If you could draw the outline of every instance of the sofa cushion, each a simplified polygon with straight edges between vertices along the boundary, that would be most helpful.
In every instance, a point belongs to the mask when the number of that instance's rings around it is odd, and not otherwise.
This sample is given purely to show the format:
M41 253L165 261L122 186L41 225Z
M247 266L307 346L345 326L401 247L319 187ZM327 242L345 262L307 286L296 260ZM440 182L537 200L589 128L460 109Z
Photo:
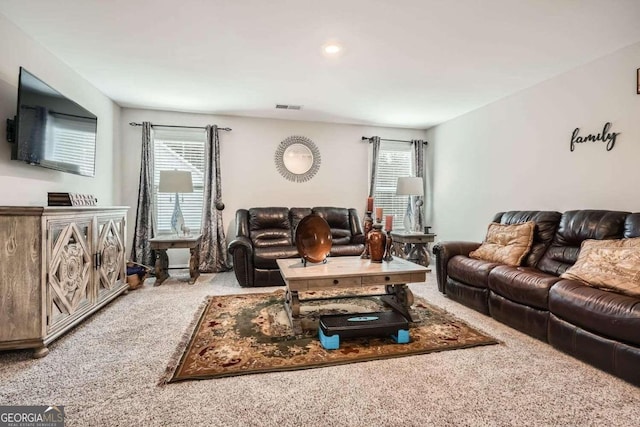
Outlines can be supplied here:
M352 235L349 212L350 209L333 207L313 207L312 212L320 216L326 220L331 230L333 242L333 245L337 245L350 244Z
M330 256L357 256L361 255L364 250L364 244L346 244L342 245L333 245L330 251Z
M550 275L533 268L524 267L500 266L495 268L490 272L488 280L488 286L490 290L512 301L545 310L548 310L548 298L549 288L561 279L556 276Z
M254 251L254 267L265 269L277 269L278 267L276 261L279 258L292 258L299 257L299 255L296 247L292 246L280 246L276 247L256 247Z
M289 213L289 209L285 207L269 207L265 208L253 208L249 209L249 230L255 230L267 228L290 229Z
M550 289L549 296L549 309L555 316L584 329L614 339L623 341L640 347L640 299L598 289L586 286L580 282L571 280L561 280Z
M536 223L530 222L508 225L493 223L489 225L485 240L479 248L468 255L472 258L493 262L497 262L515 266L520 265L524 258L530 250L533 240L533 234Z
M268 228L270 229L263 229L251 231L250 236L255 248L266 247L278 247L291 245L291 239L289 230Z
M253 208L249 210L249 236L256 248L263 247L269 247L290 246L293 244L289 216L289 208L269 207L271 208Z
M579 255L576 263L560 276L563 278L577 280L589 286L620 293L631 296L640 297L640 238L628 238L630 239L607 240L586 240L582 243Z
M510 211L497 213L492 222L497 222L501 224L515 224L533 221L536 225L534 231L533 243L528 255L525 258L522 265L531 267L535 267L547 248L552 242L560 221L561 213L556 211Z
M563 213L553 242L544 254L536 267L547 273L559 276L577 261L581 243L585 240L590 239L602 240L622 238L628 212L624 212L600 210L576 210Z
M488 278L490 271L501 264L470 258L463 255L458 255L451 258L448 264L448 270L449 276L465 284L479 288L487 288Z
M292 228L294 238L295 236L295 232L299 223L303 218L312 213L311 208L290 208L290 221Z

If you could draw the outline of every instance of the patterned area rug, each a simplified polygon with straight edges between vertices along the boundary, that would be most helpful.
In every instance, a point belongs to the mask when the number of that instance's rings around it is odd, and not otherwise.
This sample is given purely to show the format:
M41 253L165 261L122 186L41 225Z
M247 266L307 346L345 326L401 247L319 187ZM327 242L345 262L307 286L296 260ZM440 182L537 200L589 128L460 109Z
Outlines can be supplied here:
M238 375L311 368L465 348L499 343L495 339L475 329L441 309L428 304L422 298L415 298L414 308L420 320L410 327L410 343L397 345L390 337L376 337L343 339L338 350L324 350L317 337L317 324L319 316L325 314L377 312L390 310L374 295L363 295L358 298L338 299L338 298L304 302L304 298L316 298L323 295L319 292L301 293L303 322L303 328L311 331L294 337L283 305L284 290L272 293L217 296L208 297L197 312L193 323L185 335L159 384L187 380L217 378ZM374 287L371 292L380 290Z

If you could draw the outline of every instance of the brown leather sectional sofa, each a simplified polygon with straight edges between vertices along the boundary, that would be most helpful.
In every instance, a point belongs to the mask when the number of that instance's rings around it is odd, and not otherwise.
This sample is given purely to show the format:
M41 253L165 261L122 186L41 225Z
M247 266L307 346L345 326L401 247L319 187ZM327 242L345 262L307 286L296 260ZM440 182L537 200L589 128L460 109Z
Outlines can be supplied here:
M479 247L481 243L463 242L441 242L434 246L437 273L438 289L450 298L492 317L508 325L546 342L558 349L635 384L640 386L640 298L625 295L588 286L578 281L562 279L558 277L576 262L582 242L587 239L615 239L640 237L640 213L597 210L578 210L561 213L546 211L514 211L498 213L492 221L504 224L513 224L531 221L536 223L532 248L521 266L515 267L469 258L469 253Z
M312 213L322 216L328 223L331 229L333 244L329 256L354 256L363 253L365 239L356 209L332 207L297 208L275 207L262 207L263 208L239 209L236 213L236 237L229 245L229 250L232 256L236 278L242 287L251 287L285 285L275 260L279 258L294 258L299 256L295 243L295 231L298 224L304 217Z

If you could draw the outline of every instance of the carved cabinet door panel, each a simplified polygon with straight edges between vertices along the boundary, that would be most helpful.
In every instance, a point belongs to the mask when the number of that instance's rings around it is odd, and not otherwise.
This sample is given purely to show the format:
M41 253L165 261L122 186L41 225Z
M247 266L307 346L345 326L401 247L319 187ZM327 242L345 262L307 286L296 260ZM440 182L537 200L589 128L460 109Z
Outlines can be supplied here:
M98 261L96 282L99 301L110 295L125 279L125 244L124 240L125 232L125 221L124 216L116 217L110 217L98 217L97 223L98 233L97 247Z
M47 221L46 263L47 269L46 297L47 301L47 328L49 332L70 322L91 308L95 300L93 289L93 283L92 224L93 217L76 218L72 221L66 220L51 219Z

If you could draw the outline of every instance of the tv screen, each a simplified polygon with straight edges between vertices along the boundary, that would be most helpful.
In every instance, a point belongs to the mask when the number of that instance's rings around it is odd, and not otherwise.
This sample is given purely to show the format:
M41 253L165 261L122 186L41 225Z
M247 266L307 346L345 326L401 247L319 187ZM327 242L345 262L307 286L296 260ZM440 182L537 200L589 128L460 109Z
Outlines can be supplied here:
M20 72L16 126L16 139L12 151L12 159L25 161L30 164L86 176L95 176L95 156L97 119L95 115L69 99L21 67Z

